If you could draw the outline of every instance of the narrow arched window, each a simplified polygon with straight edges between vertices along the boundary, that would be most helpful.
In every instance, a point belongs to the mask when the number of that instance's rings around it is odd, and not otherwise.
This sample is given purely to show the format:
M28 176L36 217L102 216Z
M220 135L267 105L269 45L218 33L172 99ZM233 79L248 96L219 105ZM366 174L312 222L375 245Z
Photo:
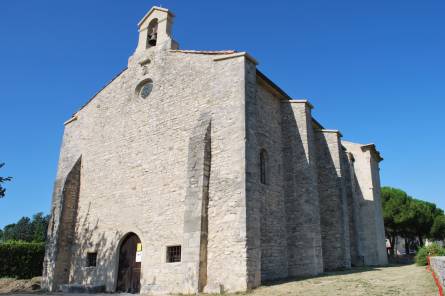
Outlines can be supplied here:
M261 149L259 157L260 157L260 182L263 184L267 184L267 153L265 149Z

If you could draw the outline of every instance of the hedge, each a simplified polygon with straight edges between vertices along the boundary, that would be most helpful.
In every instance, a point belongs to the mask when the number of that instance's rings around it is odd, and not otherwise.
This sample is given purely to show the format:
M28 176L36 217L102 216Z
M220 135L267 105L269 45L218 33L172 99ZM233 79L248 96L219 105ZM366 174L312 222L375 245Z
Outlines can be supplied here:
M432 243L431 245L422 247L417 251L416 258L416 264L420 266L424 266L427 265L427 257L430 256L444 256L445 254L445 248L444 248L440 246L436 243Z
M42 275L43 264L45 249L45 243L12 242L8 242L4 243L0 243L0 277L11 277L24 279Z

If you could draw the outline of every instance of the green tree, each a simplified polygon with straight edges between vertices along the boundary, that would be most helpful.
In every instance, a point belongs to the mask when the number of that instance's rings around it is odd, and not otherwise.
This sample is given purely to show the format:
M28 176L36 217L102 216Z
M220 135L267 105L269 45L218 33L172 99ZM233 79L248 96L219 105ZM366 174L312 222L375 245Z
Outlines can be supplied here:
M46 242L47 231L49 220L49 215L45 215L40 212L35 214L32 219L27 217L23 217L16 223L5 226L1 233L2 233L0 240L5 241L10 241L12 240L16 241L37 242Z
M34 215L31 223L32 233L33 233L32 237L32 241L37 242L44 242L46 241L47 231L49 219L49 215L43 216L45 215L41 212L38 213Z
M28 242L32 241L33 235L31 220L29 217L23 217L16 223L15 228L15 240L25 241L29 241Z
M412 232L413 231L419 240L420 247L424 245L424 238L429 238L434 221L436 210L436 205L431 203L427 202L421 200L413 199L410 204L412 214L414 215L408 226Z
M389 238L391 245L391 254L394 254L393 246L395 246L396 238L399 236L405 239L405 247L407 254L414 241L418 239L420 246L424 246L424 238L443 239L445 235L445 218L443 210L437 208L435 204L412 198L405 192L399 189L388 187L382 187L382 204L385 228L385 235Z
M382 201L383 215L386 235L390 241L391 247L390 251L392 256L394 253L394 248L397 236L402 236L406 237L412 235L412 231L409 227L413 218L414 214L412 211L410 206L411 198L402 190L390 187L383 187L381 191L382 193Z
M3 183L9 181L13 180L12 179L12 177L1 177L0 175L0 198L3 198L5 196L6 190L3 186ZM1 168L5 165L4 163L0 163L0 168Z
M13 224L6 225L3 230L3 240L5 241L12 240L16 240L17 235L16 230L16 224L13 223Z
M431 229L430 237L435 240L444 240L445 238L445 215L441 214L443 215L438 215L435 217L433 225Z

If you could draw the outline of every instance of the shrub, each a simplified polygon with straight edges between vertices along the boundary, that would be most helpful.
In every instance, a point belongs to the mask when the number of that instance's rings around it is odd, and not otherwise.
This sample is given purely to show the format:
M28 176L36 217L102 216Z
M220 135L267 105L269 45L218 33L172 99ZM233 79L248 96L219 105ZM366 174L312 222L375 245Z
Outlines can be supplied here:
M432 243L431 245L425 246L421 248L417 251L416 258L416 264L420 266L424 266L427 265L427 256L445 256L445 248L444 248L440 246L436 243Z
M43 264L45 249L45 243L32 243L16 241L12 241L10 242L0 243L0 277L6 277L29 278L42 275Z

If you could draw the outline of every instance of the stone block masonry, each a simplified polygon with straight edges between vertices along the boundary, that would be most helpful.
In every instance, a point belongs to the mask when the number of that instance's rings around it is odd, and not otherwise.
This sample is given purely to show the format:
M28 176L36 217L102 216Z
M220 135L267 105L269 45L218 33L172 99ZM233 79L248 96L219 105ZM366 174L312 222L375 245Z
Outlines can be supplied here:
M315 141L314 132L312 127L311 106L307 101L286 100L281 101L280 109L282 113L282 130L283 144L282 149L283 175L284 181L283 192L286 205L286 218L289 276L296 276L313 275L321 273L323 269L321 237L318 187L317 176Z
M317 149L318 179L318 185L320 200L320 217L323 252L323 260L325 270L330 270L343 269L351 267L350 245L349 238L349 219L347 211L347 205L344 178L345 168L342 167L341 159L342 149L339 131L319 130L316 134Z
M50 291L59 291L68 285L77 289L103 287L110 293L121 287L129 287L127 292L138 292L153 295L172 293L194 294L199 292L216 293L246 291L268 281L298 276L317 275L326 270L350 267L351 263L384 264L383 252L385 247L379 192L378 153L374 146L343 142L338 133L327 132L311 115L312 105L306 100L293 100L257 69L257 62L245 52L179 50L179 44L172 39L173 14L165 8L153 7L139 23L139 43L126 68L66 122L52 201L52 213L45 259L43 286ZM94 264L89 264L88 255L98 258Z

